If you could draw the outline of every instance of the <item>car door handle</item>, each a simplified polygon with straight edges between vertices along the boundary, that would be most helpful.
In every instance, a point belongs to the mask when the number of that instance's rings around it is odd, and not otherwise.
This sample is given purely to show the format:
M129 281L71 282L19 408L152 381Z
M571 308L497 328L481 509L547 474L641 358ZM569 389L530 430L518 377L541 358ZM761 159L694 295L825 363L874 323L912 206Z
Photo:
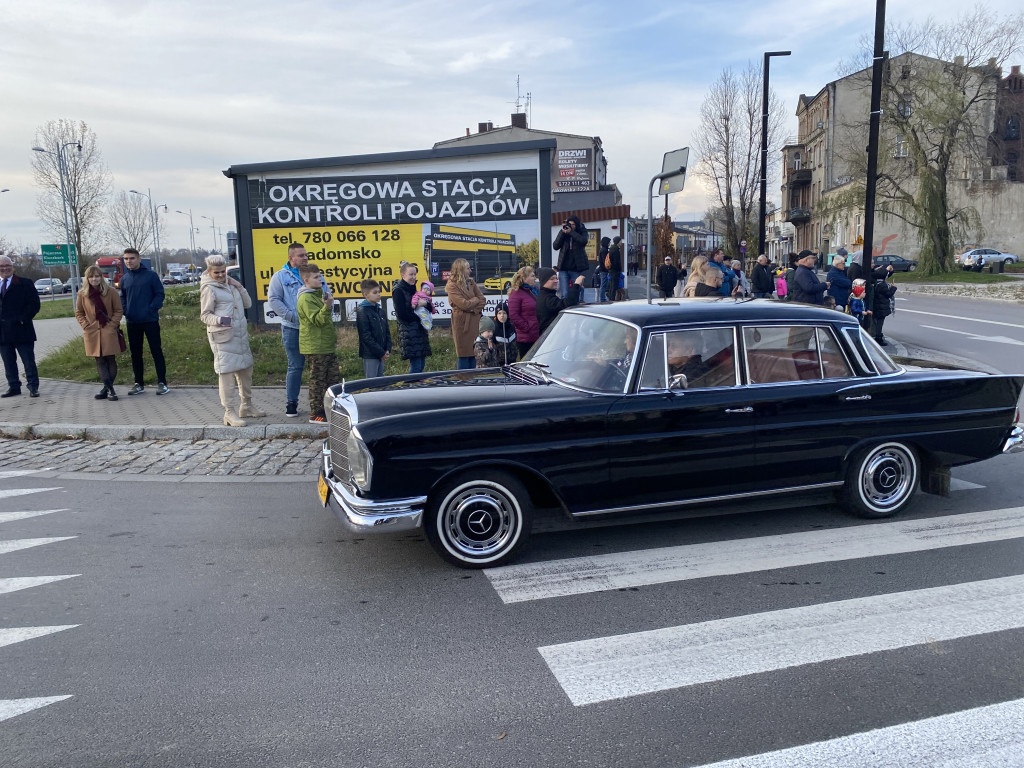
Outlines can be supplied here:
M846 401L867 401L872 399L870 394L865 394L867 395L849 397L851 396L844 397Z
M750 413L754 411L753 407L748 406L743 408L729 408L725 409L725 413Z

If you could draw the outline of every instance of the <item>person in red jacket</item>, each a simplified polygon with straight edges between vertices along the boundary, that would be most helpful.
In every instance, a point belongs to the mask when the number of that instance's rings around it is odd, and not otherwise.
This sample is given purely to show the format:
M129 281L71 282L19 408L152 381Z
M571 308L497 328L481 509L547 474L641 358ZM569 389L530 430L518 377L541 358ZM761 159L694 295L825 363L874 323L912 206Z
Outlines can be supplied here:
M509 317L515 328L519 359L523 358L540 335L539 324L536 313L536 306L538 290L535 270L531 265L518 270L511 283L508 297Z

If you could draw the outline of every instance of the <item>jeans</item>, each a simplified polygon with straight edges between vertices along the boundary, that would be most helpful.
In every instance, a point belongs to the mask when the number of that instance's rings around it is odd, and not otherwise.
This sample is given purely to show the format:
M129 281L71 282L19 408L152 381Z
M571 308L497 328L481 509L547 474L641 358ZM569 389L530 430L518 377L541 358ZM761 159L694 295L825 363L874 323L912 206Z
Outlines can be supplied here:
M558 272L558 290L557 295L562 298L564 298L568 295L570 286L583 272L575 272L563 270Z
M473 356L459 357L457 369L460 370L468 370L476 368L476 358L474 354Z
M754 298L770 298L772 293L768 292L758 292L756 291L752 294Z
M153 359L158 383L166 383L166 367L162 348L159 321L147 322L127 322L127 335L135 384L144 385L143 336L148 344Z
M0 357L2 357L9 389L17 391L21 390L21 383L18 372L17 357L20 356L25 373L27 384L30 389L38 389L39 383L37 368L34 355L34 342L30 341L22 344L0 344Z
M609 302L615 301L615 297L618 289L619 280L622 272L610 272L608 278L606 289L606 295Z
M364 371L364 376L367 378L371 378L384 376L384 361L381 359L371 359L363 358L362 360Z
M419 357L417 358L409 358L409 373L412 374L423 372L425 367L425 357Z
M282 326L282 340L287 359L286 382L286 402L298 402L300 388L306 357L299 352L299 329Z

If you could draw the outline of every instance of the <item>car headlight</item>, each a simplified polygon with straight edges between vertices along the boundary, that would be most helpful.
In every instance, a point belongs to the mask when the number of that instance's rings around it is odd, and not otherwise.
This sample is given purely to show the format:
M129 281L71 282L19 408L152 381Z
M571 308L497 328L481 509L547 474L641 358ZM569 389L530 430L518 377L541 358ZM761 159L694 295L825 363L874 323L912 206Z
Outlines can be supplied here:
M349 469L353 482L360 491L366 491L370 488L373 461L369 451L361 439L357 430L353 429L350 433L347 442L347 449Z

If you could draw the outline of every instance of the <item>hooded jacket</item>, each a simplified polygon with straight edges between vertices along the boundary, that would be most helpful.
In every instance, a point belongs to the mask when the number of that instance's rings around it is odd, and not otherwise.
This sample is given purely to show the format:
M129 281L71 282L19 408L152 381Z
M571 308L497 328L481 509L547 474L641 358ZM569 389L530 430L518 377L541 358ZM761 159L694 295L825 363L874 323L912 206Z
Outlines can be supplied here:
M215 280L204 272L200 282L200 319L206 326L209 342L214 355L214 371L218 374L230 373L251 368L254 364L249 342L245 309L251 306L251 300L246 290ZM225 326L220 323L223 317L231 317L231 325Z
M588 272L589 264L585 250L589 239L588 231L577 216L572 215L566 218L575 222L576 228L567 234L560 229L552 244L552 248L559 252L557 267L559 271L566 271L578 273L584 273Z
M577 305L580 300L582 288L573 282L569 290L568 296L564 299L559 297L554 289L540 288L536 306L536 312L541 335L554 320L562 309Z
M337 339L332 316L332 307L324 302L323 293L318 289L311 289L304 286L298 293L296 306L299 319L299 350L302 355L331 354L336 353Z
M359 341L359 357L363 359L380 360L391 350L392 343L388 321L380 303L374 303L364 299L359 304L357 308L356 322Z

